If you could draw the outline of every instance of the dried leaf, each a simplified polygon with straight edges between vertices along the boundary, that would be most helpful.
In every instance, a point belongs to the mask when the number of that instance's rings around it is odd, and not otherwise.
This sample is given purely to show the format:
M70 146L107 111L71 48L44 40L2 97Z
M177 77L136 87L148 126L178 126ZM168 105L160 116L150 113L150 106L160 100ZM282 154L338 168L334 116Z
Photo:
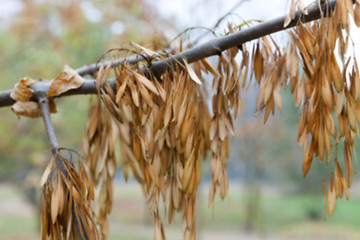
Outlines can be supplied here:
M134 74L135 79L144 85L151 91L157 95L159 95L159 93L154 84L155 83L153 83L148 79L142 75L141 75L138 73L134 71L130 71Z
M336 96L335 109L335 116L339 116L342 111L344 107L345 99L345 93L344 88L343 90L339 92Z
M44 186L48 179L51 172L51 171L55 158L53 155L45 170L41 178L40 183L40 187L42 190Z
M202 60L201 58L201 61L207 70L212 73L213 76L216 77L220 76L219 72L218 72L207 58L203 58Z
M49 89L48 96L58 96L72 89L76 89L80 87L84 84L85 80L85 79L80 76L77 72L67 65L65 65L63 71L52 81Z
M128 81L129 78L127 76L117 91L116 96L116 103L118 104L120 101L125 91Z
M19 83L15 84L14 90L12 92L10 96L16 101L25 102L29 101L32 95L33 91L27 87L30 86L35 83L39 81L35 80L34 80L26 76L22 79L20 79Z
M198 77L194 71L189 65L185 59L183 59L183 62L190 77L194 82L200 85L202 85L202 83L200 79Z
M42 116L40 108L37 102L21 102L17 101L11 108L11 109L18 117L22 116L34 118L40 117ZM50 101L49 104L49 109L50 113L57 113L56 106L54 102L55 101Z
M334 182L333 173L331 175L329 188L328 193L328 215L331 217L333 214L335 210L336 206L336 195Z
M59 207L59 198L57 194L57 189L55 189L57 188L53 189L51 199L51 215L52 223L54 224L56 221L58 215Z

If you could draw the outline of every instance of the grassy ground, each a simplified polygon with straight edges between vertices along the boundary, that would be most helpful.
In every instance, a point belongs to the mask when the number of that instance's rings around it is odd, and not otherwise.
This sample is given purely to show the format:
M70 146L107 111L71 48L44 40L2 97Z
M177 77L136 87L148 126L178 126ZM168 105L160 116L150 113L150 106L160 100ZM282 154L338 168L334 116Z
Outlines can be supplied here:
M207 185L203 188L198 197L199 201L197 208L197 225L199 230L198 239L306 239L360 239L360 199L355 196L348 201L341 200L337 202L337 208L333 217L323 221L323 208L321 196L316 197L308 195L286 195L267 189L257 199L251 198L240 187L233 184L228 197L223 201L216 199L214 208L207 208ZM110 227L110 239L129 239L140 240L153 239L152 219L149 215L139 187L133 184L117 184L115 188L115 198ZM37 211L34 207L28 204L17 189L9 185L1 184L0 189L0 239L40 239ZM168 239L182 239L180 215L176 217L175 224L170 226L166 225L165 229ZM258 200L258 207L251 213L253 232L244 231L246 224L248 204L256 202Z

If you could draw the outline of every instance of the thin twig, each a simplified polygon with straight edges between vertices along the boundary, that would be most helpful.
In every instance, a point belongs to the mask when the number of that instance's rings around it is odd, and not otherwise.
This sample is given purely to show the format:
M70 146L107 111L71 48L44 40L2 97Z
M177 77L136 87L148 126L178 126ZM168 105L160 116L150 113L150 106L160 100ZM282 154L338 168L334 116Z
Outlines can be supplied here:
M192 63L201 59L218 54L227 49L239 46L244 43L296 26L300 21L304 23L319 19L324 9L328 9L333 10L337 0L332 0L321 5L321 9L320 10L317 4L313 4L308 10L308 15L303 15L301 11L297 11L294 19L284 28L283 26L286 16L284 16L268 21L259 24L226 36L216 38L196 47L189 49L178 54L153 63L150 68L143 68L142 71L146 74L152 74L157 77L159 77L166 71L164 70L173 68L176 64L183 63L183 59L187 60L188 63ZM97 94L95 80L87 80L83 86L77 89L72 90L59 96L87 94ZM10 96L11 90L8 90L0 92L0 107L11 106L15 101ZM76 70L82 74L82 75L97 71L96 63L86 66ZM36 88L46 92L48 91L50 84L49 82L40 82L30 86L31 90ZM325 17L330 15L332 11L325 11ZM122 60L119 60L116 64L120 64Z
M42 116L46 130L53 153L55 153L59 147L53 126L53 125L50 118L49 103L47 98L44 93L39 91L40 92L36 92L36 95L38 99L38 103L41 110Z
M53 125L51 121L49 107L49 103L48 99L43 92L39 91L36 91L35 94L37 97L39 106L41 110L42 116L46 130L52 150L52 154L54 154L56 158L56 162L60 170L64 175L66 179L68 175L68 173L64 165L63 161L59 156L59 146ZM71 208L74 224L75 222L76 229L78 233L78 239L82 240L87 240L88 238L86 233L84 230L84 226L80 219L80 225L76 215L74 204L74 202L72 205L72 210ZM85 239L82 236L81 232L85 235Z

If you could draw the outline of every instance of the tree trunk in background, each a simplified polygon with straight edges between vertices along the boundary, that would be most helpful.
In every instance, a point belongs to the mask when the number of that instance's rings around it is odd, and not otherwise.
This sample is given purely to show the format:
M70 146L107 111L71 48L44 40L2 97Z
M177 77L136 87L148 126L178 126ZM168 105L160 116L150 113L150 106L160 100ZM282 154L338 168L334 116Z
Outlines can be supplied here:
M261 198L260 184L261 170L256 162L258 160L256 155L257 147L256 141L248 139L245 144L250 151L246 154L245 165L245 172L244 179L246 202L246 212L244 228L245 232L254 232L259 224L257 223L260 219L260 196Z

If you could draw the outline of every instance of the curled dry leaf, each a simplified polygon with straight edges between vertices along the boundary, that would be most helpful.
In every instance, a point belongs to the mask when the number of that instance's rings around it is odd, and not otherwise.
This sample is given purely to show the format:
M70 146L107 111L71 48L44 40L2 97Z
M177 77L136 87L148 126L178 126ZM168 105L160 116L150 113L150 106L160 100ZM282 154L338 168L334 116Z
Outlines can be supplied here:
M67 65L65 65L62 72L52 81L49 89L48 96L51 97L58 96L72 89L76 89L82 86L85 81L85 79L80 76L77 72Z
M10 96L16 101L25 102L29 101L32 95L33 91L34 90L29 89L28 87L37 82L39 81L37 80L33 80L27 76L21 79L20 79L19 83L15 84L14 90L13 91Z
M194 71L190 66L184 58L183 60L184 64L189 75L192 80L196 83L200 85L203 83L201 81Z
M21 116L33 118L41 117L42 116L40 108L37 102L21 102L17 101L11 108L11 110L19 117ZM52 100L50 100L49 103L49 109L50 113L57 113L55 102Z

